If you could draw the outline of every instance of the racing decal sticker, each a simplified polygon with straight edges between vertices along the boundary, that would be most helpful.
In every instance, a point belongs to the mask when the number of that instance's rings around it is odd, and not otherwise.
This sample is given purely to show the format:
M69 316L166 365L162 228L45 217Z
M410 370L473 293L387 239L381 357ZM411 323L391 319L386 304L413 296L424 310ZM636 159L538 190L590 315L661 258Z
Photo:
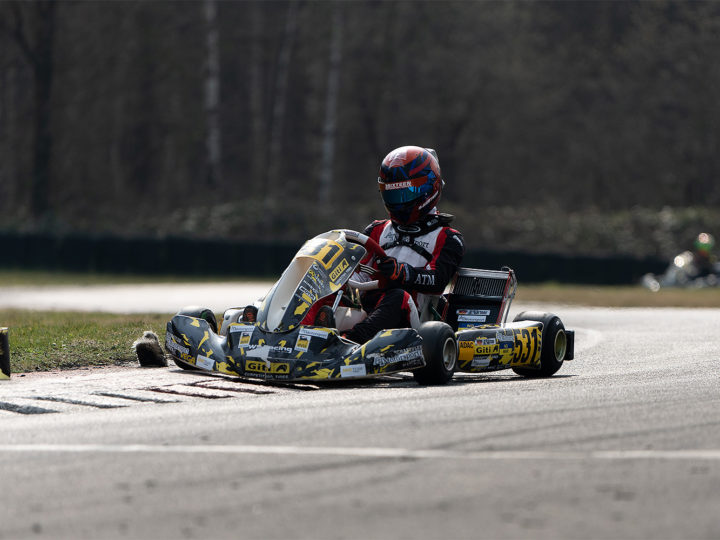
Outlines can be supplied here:
M472 360L471 365L474 368L483 368L489 366L491 360L490 357L482 357L480 358L476 358Z
M326 339L331 331L325 330L309 328L302 328L300 331L300 335L303 336L305 335L315 337Z
M364 364L358 364L354 365L345 365L340 367L340 377L345 378L366 376L366 369Z
M408 368L418 365L423 365L421 361L423 358L422 346L418 346L395 351L391 351L387 354L373 353L367 355L367 359L373 361L373 366L382 367L395 363L407 362L409 365L403 366Z
M247 360L245 367L245 372L280 374L288 374L290 370L290 364L285 362L270 362L269 365L264 361Z
M491 334L477 336L471 341L466 339L458 342L459 348L458 362L461 370L473 372L484 371L488 368L498 369L499 366L507 365L513 359L514 345L514 336L512 341L498 339L498 334L494 332ZM505 331L498 329L498 333Z
M349 268L349 263L347 259L341 259L336 267L330 272L329 277L332 282L336 282L341 275L342 275L345 270Z
M240 324L231 324L228 329L229 334L230 333L239 332L248 332L252 333L254 331L255 327L254 325Z
M311 337L307 335L302 335L302 334L298 336L295 346L295 349L299 351L307 352L309 348Z
M515 339L513 331L510 329L498 329L496 335L496 339L500 342L514 342Z
M202 355L198 355L196 361L195 365L201 368L209 370L213 370L215 362L213 359L207 357Z
M542 344L541 337L541 329L542 323L537 326L533 326L525 328L512 329L515 335L515 347L511 365L539 365Z
M177 342L175 337L171 334L166 334L166 346L169 351L177 355L184 354L188 355L190 351L189 348L182 345Z
M490 310L470 309L458 309L456 312L458 321L468 321L485 322L488 316L490 316L491 312Z

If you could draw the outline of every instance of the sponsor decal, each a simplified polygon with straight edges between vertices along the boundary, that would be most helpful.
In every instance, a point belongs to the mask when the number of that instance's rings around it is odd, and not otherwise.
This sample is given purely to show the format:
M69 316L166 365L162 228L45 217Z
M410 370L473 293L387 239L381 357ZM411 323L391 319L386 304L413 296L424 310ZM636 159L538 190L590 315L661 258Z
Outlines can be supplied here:
M514 335L511 329L503 330L498 330L496 334L496 339L500 342L514 342Z
M366 376L366 369L364 364L359 364L357 365L347 365L341 366L340 371L340 377L345 378Z
M336 268L330 272L329 277L332 282L335 282L349 266L347 259L342 259L338 264Z
M426 274L418 273L418 274L415 280L415 284L419 285L430 286L435 286L435 274Z
M238 342L238 346L247 346L250 344L252 333L245 332L243 333L242 333Z
M247 347L248 350L254 350L261 353L265 354L269 352L280 352L290 354L294 351L291 347L276 346L272 346L252 344Z
M477 358L474 358L471 363L472 368L479 368L486 367L489 365L490 361L490 357L481 357Z
M251 335L255 328L255 325L237 324L231 324L228 329L228 333L243 332L249 332Z
M491 310L470 309L458 309L456 312L458 316L462 315L473 316L488 316L491 314Z
M300 335L297 339L295 346L295 349L298 350L306 352L308 351L311 338L308 336Z
M476 357L483 357L493 355L499 353L499 347L496 342L495 338L478 337L475 341L475 348L474 353Z
M215 363L213 359L206 357L202 355L198 355L196 361L196 366L205 369L212 370Z
M309 336L327 339L329 332L317 329L308 328L304 328L300 330L300 336Z
M377 353L373 353L367 356L368 359L373 359L373 366L384 366L392 363L405 362L409 362L423 358L422 346L418 346L399 351L398 354L392 354L385 356Z
M384 189L387 190L392 190L401 189L409 187L412 187L412 183L409 179L408 181L404 181L392 183L385 183L384 185Z
M166 347L172 352L178 354L189 354L189 348L184 346L180 345L171 334L166 334Z
M458 344L460 349L467 348L474 348L475 345L473 341L459 341Z
M458 315L458 322L486 322L487 317L486 316L474 315Z
M263 361L248 360L245 365L245 371L260 373L283 374L288 374L290 370L290 366L289 363L283 363L271 362L269 366Z

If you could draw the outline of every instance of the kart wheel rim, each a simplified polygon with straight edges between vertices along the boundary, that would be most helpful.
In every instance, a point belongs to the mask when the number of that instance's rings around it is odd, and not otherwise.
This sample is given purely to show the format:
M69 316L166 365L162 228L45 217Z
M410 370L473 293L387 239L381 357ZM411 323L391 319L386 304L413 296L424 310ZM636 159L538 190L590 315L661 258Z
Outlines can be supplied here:
M565 357L567 349L567 336L564 330L559 330L555 337L554 344L554 349L555 357L557 361L562 361Z
M452 338L447 338L443 346L442 357L444 366L447 371L451 371L454 369L457 356L457 350L455 340Z

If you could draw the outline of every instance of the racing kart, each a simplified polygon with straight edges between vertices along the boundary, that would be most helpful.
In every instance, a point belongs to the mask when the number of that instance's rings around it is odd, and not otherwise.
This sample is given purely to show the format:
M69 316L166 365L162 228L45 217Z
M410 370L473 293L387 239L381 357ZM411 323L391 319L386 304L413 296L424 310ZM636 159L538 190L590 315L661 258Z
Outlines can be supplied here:
M364 262L369 257L384 257L384 250L371 238L358 232L344 229L326 232L309 240L301 247L283 274L257 306L227 309L219 327L212 311L201 307L186 307L167 323L165 348L176 364L183 369L199 369L235 376L282 382L333 380L376 377L410 370L419 384L443 384L448 382L456 371L475 373L509 368L526 377L550 376L558 370L564 361L574 358L574 332L566 329L558 317L548 313L522 312L509 324L506 319L518 285L514 272L508 268L498 271L461 268L444 295L418 295L418 303L411 306L410 327L382 330L365 343L355 343L342 335L364 317L359 301L360 292L380 288L380 280L372 279L375 270ZM332 313L330 325L318 324L318 312ZM358 280L359 269L369 280Z
M720 286L720 263L714 263L708 271L703 272L696 263L695 257L691 251L686 251L675 256L663 274L657 275L650 273L644 275L641 280L642 286L655 292L659 291L662 288L693 288L691 289L714 287Z

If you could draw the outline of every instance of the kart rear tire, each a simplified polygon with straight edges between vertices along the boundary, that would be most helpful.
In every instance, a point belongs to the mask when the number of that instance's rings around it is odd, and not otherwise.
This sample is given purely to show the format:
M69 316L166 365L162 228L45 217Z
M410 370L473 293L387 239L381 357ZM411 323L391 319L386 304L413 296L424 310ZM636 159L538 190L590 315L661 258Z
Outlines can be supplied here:
M555 374L562 366L568 347L568 340L565 328L560 318L551 313L528 311L519 313L513 321L534 321L543 322L541 360L541 368L537 369L518 367L511 368L517 374L529 378L549 377Z
M213 332L217 333L217 320L212 310L198 306L186 306L177 313L177 315L181 315L203 319L207 322ZM197 370L199 369L195 366L178 359L173 355L172 356L173 360L178 367L185 370Z
M448 383L452 378L457 365L458 351L457 339L453 330L448 324L440 321L431 321L422 324L418 332L422 338L422 345L426 366L413 371L414 378L419 385L442 385Z
M217 329L218 327L216 318L212 310L198 306L186 306L179 311L176 315L181 315L203 319L208 323L213 332L217 333Z

